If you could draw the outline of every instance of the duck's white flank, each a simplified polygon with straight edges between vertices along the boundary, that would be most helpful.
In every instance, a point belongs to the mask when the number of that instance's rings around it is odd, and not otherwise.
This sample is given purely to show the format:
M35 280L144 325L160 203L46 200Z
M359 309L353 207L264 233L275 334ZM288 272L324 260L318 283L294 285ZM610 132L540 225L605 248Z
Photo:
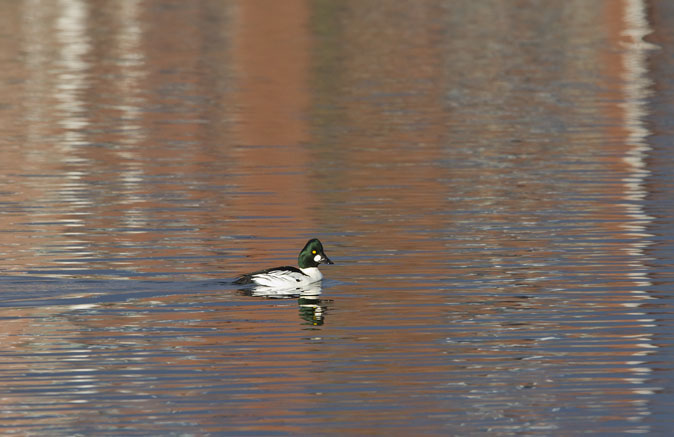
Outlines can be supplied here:
M310 267L308 268L300 269L302 273L286 270L274 270L253 276L252 279L256 284L269 287L300 286L309 284L320 281L323 276L317 267Z

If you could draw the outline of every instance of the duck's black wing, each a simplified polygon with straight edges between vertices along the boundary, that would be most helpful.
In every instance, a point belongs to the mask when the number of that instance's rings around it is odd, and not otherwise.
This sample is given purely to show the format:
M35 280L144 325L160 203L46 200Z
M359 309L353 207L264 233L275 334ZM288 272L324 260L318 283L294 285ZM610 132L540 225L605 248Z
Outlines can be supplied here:
M275 271L281 271L303 273L299 268L291 266L282 266L280 267L270 268L250 273L244 274L237 278L233 283L237 285L245 285L254 283L253 277L257 275L269 273Z

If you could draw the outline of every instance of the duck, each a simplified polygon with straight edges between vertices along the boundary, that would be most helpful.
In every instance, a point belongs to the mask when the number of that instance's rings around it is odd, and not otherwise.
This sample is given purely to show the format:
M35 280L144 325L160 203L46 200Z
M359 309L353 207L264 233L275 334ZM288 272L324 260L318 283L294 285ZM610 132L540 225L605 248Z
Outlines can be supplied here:
M321 263L330 264L334 264L327 256L324 251L322 243L317 238L313 238L308 241L300 252L298 258L298 264L299 268L291 266L284 266L266 269L241 275L233 283L237 285L246 285L253 284L260 286L281 288L298 287L302 287L322 281L323 276L318 267Z

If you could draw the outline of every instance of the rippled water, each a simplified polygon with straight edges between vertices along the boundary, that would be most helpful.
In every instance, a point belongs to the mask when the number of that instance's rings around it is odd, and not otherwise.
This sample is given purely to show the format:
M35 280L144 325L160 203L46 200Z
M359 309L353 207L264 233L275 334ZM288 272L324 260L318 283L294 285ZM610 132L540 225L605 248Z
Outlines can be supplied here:
M670 428L674 386L672 118L674 8L667 3L643 0L576 2L364 2L349 1L219 2L26 0L0 3L0 293L0 433L26 435L410 435L637 433L665 434ZM242 272L292 263L309 237L319 237L334 265L322 267L323 284L286 297L239 289L230 281Z

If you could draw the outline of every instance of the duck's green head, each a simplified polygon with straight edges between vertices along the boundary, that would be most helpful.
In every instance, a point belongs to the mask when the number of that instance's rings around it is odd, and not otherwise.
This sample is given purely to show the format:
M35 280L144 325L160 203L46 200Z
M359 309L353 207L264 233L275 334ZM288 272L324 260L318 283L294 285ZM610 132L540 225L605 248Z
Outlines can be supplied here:
M314 238L308 241L300 253L298 259L298 264L300 268L316 267L322 263L333 264L333 262L325 255L322 244L319 240Z

